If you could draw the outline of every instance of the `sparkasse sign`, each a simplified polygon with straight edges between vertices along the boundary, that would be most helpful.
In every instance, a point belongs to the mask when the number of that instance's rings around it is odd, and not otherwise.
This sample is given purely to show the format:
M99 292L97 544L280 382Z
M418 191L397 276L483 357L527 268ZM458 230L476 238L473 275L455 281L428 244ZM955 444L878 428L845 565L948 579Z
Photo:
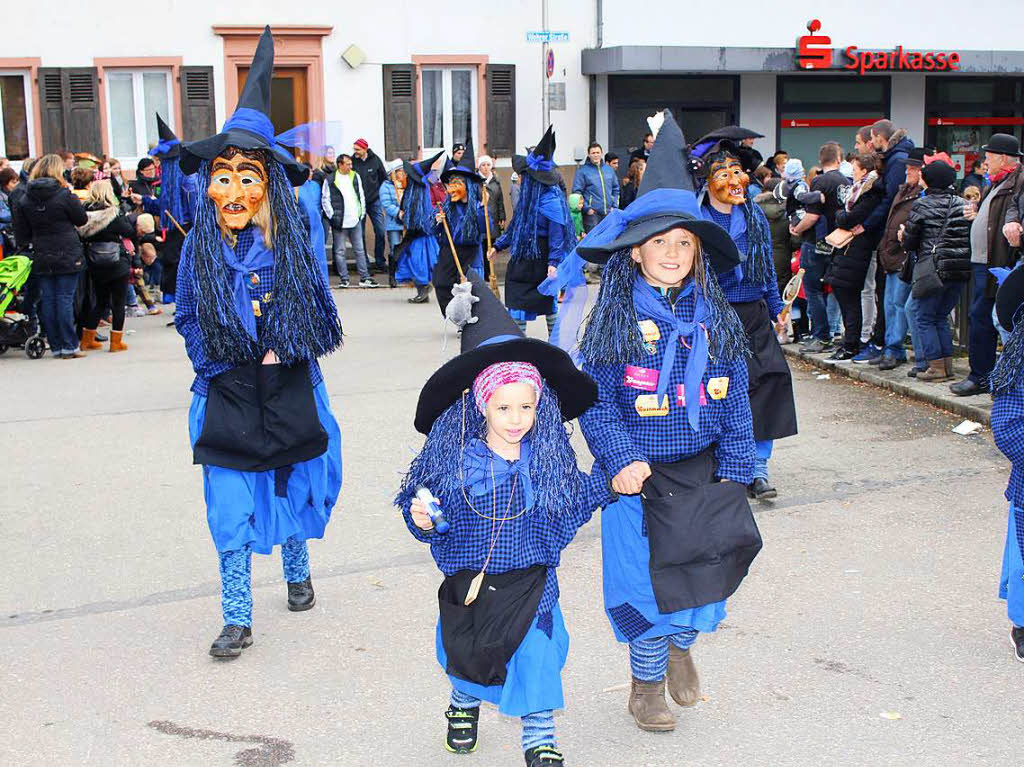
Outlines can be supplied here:
M847 62L840 67L862 75L871 72L904 71L925 71L929 72L958 71L960 67L960 54L955 51L906 51L901 44L891 51L861 51L857 45L851 45L842 50ZM815 18L806 24L810 34L799 37L797 44L797 65L803 69L831 69L833 52L830 36L817 34L821 29L821 22Z

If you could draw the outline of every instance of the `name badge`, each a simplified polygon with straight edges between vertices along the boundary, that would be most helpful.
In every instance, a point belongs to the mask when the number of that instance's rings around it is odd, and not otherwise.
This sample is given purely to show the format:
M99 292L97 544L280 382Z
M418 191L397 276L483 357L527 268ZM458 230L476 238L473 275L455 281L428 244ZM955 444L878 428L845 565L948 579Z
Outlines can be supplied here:
M640 331L643 337L644 342L648 343L656 341L661 339L661 335L660 330L657 325L653 320L647 319L638 322Z
M628 387L648 391L656 391L659 377L659 371L635 366L627 365L625 369L623 384Z
M257 318L262 316L262 314L259 300L253 300L251 301L254 314Z
M729 381L729 377L717 377L715 378L710 378L708 382L708 391L712 399L716 400L720 400L725 398L727 394Z
M677 385L677 404L681 407L686 407L686 398L684 385ZM706 406L707 404L706 392L704 384L702 382L700 389L699 401L701 406Z
M641 417L664 416L668 415L669 411L669 400L668 395L664 395L660 407L655 393L636 396L635 407L637 414Z

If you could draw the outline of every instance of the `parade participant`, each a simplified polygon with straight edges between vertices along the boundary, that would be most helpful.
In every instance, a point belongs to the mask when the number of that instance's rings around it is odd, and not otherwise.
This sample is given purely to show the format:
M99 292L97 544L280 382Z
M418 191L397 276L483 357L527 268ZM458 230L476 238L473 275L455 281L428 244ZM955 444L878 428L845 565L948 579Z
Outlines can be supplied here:
M195 463L202 465L208 524L220 557L224 627L209 651L214 657L236 657L252 643L251 552L267 554L280 544L290 611L303 611L314 605L306 540L322 537L341 487L340 429L333 416L317 358L341 346L342 330L319 255L315 254L293 188L306 180L308 170L276 145L269 115L274 43L268 26L262 35L236 109L219 134L181 147L181 171L196 174L206 194L197 205L194 227L186 239L179 268L176 324L196 373L188 422Z
M432 277L438 257L438 242L434 236L435 212L429 177L432 165L443 155L442 151L432 157L416 163L404 161L406 185L401 202L401 220L405 228L405 235L395 250L396 271L395 278L398 283L413 282L417 292L408 302L417 304L428 302Z
M160 252L161 268L160 288L165 303L174 302L180 257L185 238L192 225L194 209L199 197L196 175L183 175L180 166L180 141L161 116L156 114L159 142L148 154L160 160L162 173L159 197L156 201L156 210L148 211L160 216L160 225L164 232L165 240Z
M747 343L741 322L721 292L715 274L732 270L740 262L736 247L725 230L699 216L681 130L666 109L637 199L625 210L610 215L584 238L575 252L592 263L606 264L598 297L580 346L585 368L598 383L598 402L579 419L588 447L610 476L619 499L601 514L604 604L617 640L628 643L632 680L628 709L642 731L674 730L676 720L665 701L665 686L678 705L693 706L700 697L699 679L690 649L700 632L714 632L725 615L725 600L737 589L762 544L744 490L753 473L754 451L746 366Z
M553 160L556 143L553 127L549 126L541 140L527 156L515 155L511 164L523 179L519 199L510 226L495 242L489 257L497 250L509 250L510 254L505 283L505 303L521 331L525 333L527 323L541 315L545 317L549 338L557 316L557 298L538 292L538 286L547 279L556 277L559 264L576 244L575 227L564 195L559 186L561 179Z
M433 276L433 283L439 307L443 316L452 295L452 286L460 282L460 271L455 262L457 256L463 274L471 267L483 275L483 250L481 244L486 235L486 210L483 205L481 191L484 178L477 172L472 141L465 145L458 161L448 161L441 175L441 181L446 190L447 198L435 215L436 223L434 230L439 250L438 257ZM496 223L491 222L492 229L496 231Z
M414 537L426 543L445 578L439 592L440 615L436 635L436 656L451 682L446 749L465 754L476 749L480 701L494 703L502 714L522 718L522 746L527 767L555 767L564 763L555 740L553 710L565 706L560 676L570 640L559 604L557 570L563 550L597 507L612 499L606 476L597 465L590 477L580 472L563 422L577 417L596 400L595 383L561 350L543 341L525 338L478 273L469 272L472 296L460 291L453 301L476 301L461 336L461 354L436 371L421 390L415 420L417 430L429 436L412 464L395 501ZM443 522L432 517L420 488L425 488L443 514Z
M714 130L700 139L694 144L693 151L694 156L703 157L714 148L726 148L733 152L739 160L743 170L749 177L753 176L755 170L763 164L763 156L753 146L755 140L765 136L749 129L734 125L730 125ZM754 188L749 190L751 198L762 191L760 185L749 182Z
M1011 627L1010 636L1016 660L1024 662L1024 310L1024 269L1018 268L1010 272L997 291L995 307L999 325L1010 333L990 378L993 400L991 420L993 438L997 446L1013 464L1005 495L1010 504L999 591L999 598L1006 600Z
M733 149L734 145L726 140L711 146L702 158L702 168L708 179L699 199L701 215L729 232L740 252L741 270L719 276L722 291L742 321L753 356L747 361L749 376L749 392L756 444L756 460L753 480L748 489L751 497L766 501L777 497L777 491L768 481L768 461L772 454L774 441L798 433L791 375L776 334L781 327L783 304L779 292L769 225L762 209L749 198L747 187L749 179Z

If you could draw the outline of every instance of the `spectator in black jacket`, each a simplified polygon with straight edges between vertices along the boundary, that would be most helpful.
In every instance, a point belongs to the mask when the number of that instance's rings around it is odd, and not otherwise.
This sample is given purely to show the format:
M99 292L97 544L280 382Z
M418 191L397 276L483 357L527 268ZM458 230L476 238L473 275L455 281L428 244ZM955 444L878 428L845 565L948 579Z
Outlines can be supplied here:
M477 163L479 173L483 178L488 197L488 212L492 221L497 223L499 230L504 230L507 220L503 191L499 180L493 172L493 159L486 154L479 157ZM496 239L500 231L492 232L492 238Z
M952 377L952 333L948 316L958 302L971 275L970 226L964 215L964 201L953 189L957 174L951 164L946 162L943 155L933 155L921 171L926 193L913 203L906 223L901 233L901 241L907 253L916 253L917 264L926 259L933 259L942 287L921 298L911 295L920 347L928 363L928 369L917 374L918 381L941 381ZM911 288L919 291L923 285L919 283Z
M382 161L369 147L368 142L361 137L354 142L352 162L353 168L360 178L365 198L366 219L370 220L374 236L374 270L387 274L388 267L385 257L385 247L387 242L385 217L379 196L380 187L388 178ZM363 222L364 236L365 243L365 222Z
M630 168L632 164L636 159L641 159L646 163L654 144L654 137L651 132L647 132L644 136L642 140L641 146L631 152L630 157Z
M853 232L855 236L849 244L835 252L825 280L831 284L842 313L844 332L843 344L830 358L837 361L852 360L860 352L860 338L863 319L861 297L873 252L879 240L878 233L864 229L863 223L883 204L884 189L878 175L879 159L876 154L857 155L853 162L854 182L844 208L837 211L835 219L837 228Z
M109 352L120 352L128 348L123 341L127 287L132 265L124 240L132 238L136 231L122 211L109 179L92 182L85 206L89 220L77 230L89 255L88 271L95 293L95 300L91 314L83 323L81 346L82 350L98 350L103 347L96 339L97 328L105 310L109 305L112 314Z
M64 177L65 165L60 155L50 154L42 157L34 165L25 194L18 198L13 214L16 239L24 245L32 245L33 271L41 293L40 312L45 332L54 357L67 359L85 356L80 350L75 331L74 298L81 271L85 264L82 245L75 228L86 223L88 217L84 208L67 187Z

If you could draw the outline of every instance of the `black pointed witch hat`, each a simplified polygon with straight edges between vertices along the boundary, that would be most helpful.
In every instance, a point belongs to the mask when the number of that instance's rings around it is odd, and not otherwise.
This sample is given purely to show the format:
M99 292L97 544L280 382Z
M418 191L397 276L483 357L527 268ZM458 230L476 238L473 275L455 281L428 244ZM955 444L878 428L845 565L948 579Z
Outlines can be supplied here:
M270 27L266 26L260 37L247 77L234 112L224 125L220 133L208 138L185 144L181 147L181 168L186 174L196 172L203 160L212 160L230 146L245 150L266 150L282 165L292 186L301 186L308 178L308 169L276 142L274 128L270 118L271 96L271 86L274 58L274 45Z
M443 149L433 156L420 161L415 162L404 160L403 165L407 178L422 185L427 185L426 177L430 172L431 166L444 154Z
M554 157L556 143L553 125L549 125L540 142L526 155L514 155L512 159L512 167L521 176L525 174L547 186L557 186L561 180L561 176L555 168Z
M163 119L159 113L156 113L156 117L158 133L158 144L148 153L152 156L162 160L172 159L179 156L181 142L173 131Z
M636 199L624 210L613 210L577 245L577 253L588 262L603 264L617 251L642 244L656 235L677 227L685 228L697 235L716 272L725 272L739 264L739 255L736 245L727 231L713 222L702 219L694 191L694 184L685 139L670 110L665 109L663 123L658 131Z
M461 353L438 369L427 381L420 393L415 419L415 429L424 434L428 434L437 418L469 388L482 370L493 364L512 361L527 362L537 367L546 384L554 390L559 399L563 420L572 420L587 410L597 400L597 386L591 377L578 369L565 351L544 341L525 337L500 301L493 295L483 278L472 269L467 272L467 279L471 282L473 295L480 299L473 306L473 315L478 321L462 326Z
M460 175L478 182L483 182L483 177L477 172L475 162L475 156L472 139L468 139L465 144L463 156L457 164L453 162L450 158L446 161L445 167L440 176L442 183L447 183L448 179L453 175Z

